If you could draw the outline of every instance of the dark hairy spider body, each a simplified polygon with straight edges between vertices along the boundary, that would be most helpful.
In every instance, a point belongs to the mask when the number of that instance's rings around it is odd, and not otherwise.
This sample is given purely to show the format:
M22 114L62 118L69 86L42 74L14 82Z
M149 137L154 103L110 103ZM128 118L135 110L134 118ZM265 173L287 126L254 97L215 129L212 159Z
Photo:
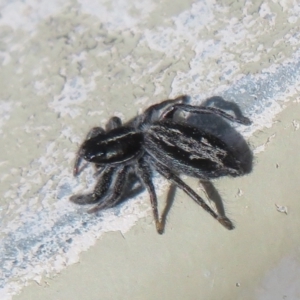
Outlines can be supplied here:
M186 193L206 211L228 229L234 229L232 222L224 215L219 215L192 189L181 180L179 175L183 174L198 178L205 181L227 175L235 177L243 174L241 163L233 150L232 146L227 144L214 134L206 132L204 128L198 128L183 121L175 120L174 115L178 110L199 115L208 114L216 115L232 121L247 125L251 123L249 119L242 116L234 117L217 108L187 105L188 96L181 96L173 100L166 100L150 107L141 115L123 126L119 118L115 117L111 118L105 130L100 127L93 128L88 134L86 139L80 147L76 158L73 175L77 176L82 159L95 164L99 178L97 183L92 193L75 195L69 199L73 202L79 204L92 204L96 205L88 212L95 212L116 206L121 202L131 174L135 174L148 191L150 198L157 231L161 234L164 230L164 223L160 220L157 207L157 198L154 186L152 182L152 172L155 170Z

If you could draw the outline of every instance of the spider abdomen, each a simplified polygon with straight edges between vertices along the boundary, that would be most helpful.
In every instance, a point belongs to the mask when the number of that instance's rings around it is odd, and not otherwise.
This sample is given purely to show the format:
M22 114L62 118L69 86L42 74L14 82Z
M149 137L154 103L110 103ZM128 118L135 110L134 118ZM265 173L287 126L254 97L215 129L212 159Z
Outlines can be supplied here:
M146 150L153 158L166 166L176 170L180 173L195 177L206 179L219 177L225 175L229 175L236 176L240 174L240 164L229 146L217 137L200 129L181 123L176 123L170 120L165 120L157 122L150 126L145 136L145 146Z

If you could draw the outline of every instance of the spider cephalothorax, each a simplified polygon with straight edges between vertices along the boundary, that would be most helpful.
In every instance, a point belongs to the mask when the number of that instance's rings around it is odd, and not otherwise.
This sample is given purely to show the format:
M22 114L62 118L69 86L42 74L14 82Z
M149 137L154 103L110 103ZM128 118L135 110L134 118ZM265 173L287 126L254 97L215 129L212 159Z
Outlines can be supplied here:
M75 195L69 199L73 202L79 204L96 204L89 212L94 212L113 207L122 202L130 175L135 174L149 192L153 213L158 233L162 233L165 225L160 220L157 208L157 199L154 186L152 182L152 171L155 170L185 192L215 219L228 229L234 229L232 222L224 215L220 215L210 208L200 196L180 179L179 175L184 174L204 180L208 180L226 175L238 176L243 174L242 166L231 145L228 145L215 135L186 122L175 120L174 115L178 110L199 115L204 114L212 114L246 125L251 123L249 119L242 116L234 117L217 108L187 105L188 96L181 96L173 100L167 100L150 107L143 114L123 126L121 120L116 117L111 118L107 125L106 130L96 127L92 129L79 149L74 168L74 176L78 175L80 163L82 159L95 164L99 178L93 192L94 193Z

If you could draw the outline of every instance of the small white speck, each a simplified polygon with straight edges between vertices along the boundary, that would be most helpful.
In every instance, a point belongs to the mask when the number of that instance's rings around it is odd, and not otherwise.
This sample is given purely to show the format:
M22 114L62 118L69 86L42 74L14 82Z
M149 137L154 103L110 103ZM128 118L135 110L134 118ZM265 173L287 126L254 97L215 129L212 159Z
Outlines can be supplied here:
M276 204L275 205L278 212L285 213L287 216L288 212L288 208L285 206L280 205Z
M299 130L300 125L298 121L297 120L293 120L293 122L292 123L295 129L295 130Z
M259 146L255 149L254 149L253 153L256 154L260 153L261 152L265 151L266 146L271 142L271 140L275 138L276 134L275 132L274 134L273 134L269 137L268 137L267 141L263 144Z
M239 196L239 197L243 195L243 191L240 189L238 189L237 196Z

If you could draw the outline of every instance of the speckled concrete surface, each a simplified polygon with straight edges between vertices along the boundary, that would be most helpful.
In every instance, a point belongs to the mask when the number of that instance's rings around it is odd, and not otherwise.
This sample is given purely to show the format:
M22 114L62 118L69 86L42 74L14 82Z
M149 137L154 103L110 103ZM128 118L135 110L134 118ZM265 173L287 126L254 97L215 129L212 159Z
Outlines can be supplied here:
M257 300L260 294L253 294L255 283L262 282L263 273L280 267L281 261L284 267L300 257L295 247L298 241L294 233L298 226L296 197L297 187L296 180L290 187L284 180L297 178L297 144L284 148L298 141L290 135L298 133L297 105L300 79L299 38L299 3L291 1L247 1L243 2L221 1L173 1L165 0L160 3L150 0L124 2L115 0L89 3L82 1L2 1L0 23L0 127L2 144L0 154L0 215L1 219L0 268L0 299L9 299L29 283L36 282L45 288L33 284L19 298L36 297L43 291L45 299L67 299L67 292L76 293L78 300L83 291L89 290L89 299L126 297L133 300L136 295L145 299L164 298L186 295L192 299L210 297L230 299L231 293L245 297L247 290ZM164 237L155 236L147 193L142 194L116 209L105 212L98 218L86 214L84 209L73 206L67 199L74 193L92 188L94 181L92 169L87 169L78 180L72 177L72 165L78 145L90 127L105 124L110 116L116 115L125 120L138 114L151 104L184 93L191 95L193 103L199 104L208 97L218 95L237 103L254 124L250 128L237 127L251 142L255 155L254 173L239 179L223 179L217 182L231 218L237 221L238 228L232 233L226 232L182 194L178 193ZM157 176L155 180L159 196L164 197L168 184ZM271 240L279 232L279 243L290 237L294 244L285 248ZM276 211L275 204L294 207L287 216ZM282 158L274 170L265 164L277 154ZM250 256L253 275L240 266ZM260 255L255 251L262 251L271 261L254 260ZM274 117L284 109L282 122L274 123ZM68 284L75 280L77 289L68 289ZM287 170L280 167L287 156ZM162 280L173 280L174 284L164 285ZM83 261L94 265L82 269ZM280 288L266 277L265 285L272 284ZM277 143L276 149L271 149L273 140ZM62 271L65 275L50 279ZM246 198L247 204L239 203L242 198ZM272 193L271 198L265 199L268 192ZM111 231L107 234L95 244L98 238ZM122 247L127 249L122 257ZM76 262L82 263L68 267Z

